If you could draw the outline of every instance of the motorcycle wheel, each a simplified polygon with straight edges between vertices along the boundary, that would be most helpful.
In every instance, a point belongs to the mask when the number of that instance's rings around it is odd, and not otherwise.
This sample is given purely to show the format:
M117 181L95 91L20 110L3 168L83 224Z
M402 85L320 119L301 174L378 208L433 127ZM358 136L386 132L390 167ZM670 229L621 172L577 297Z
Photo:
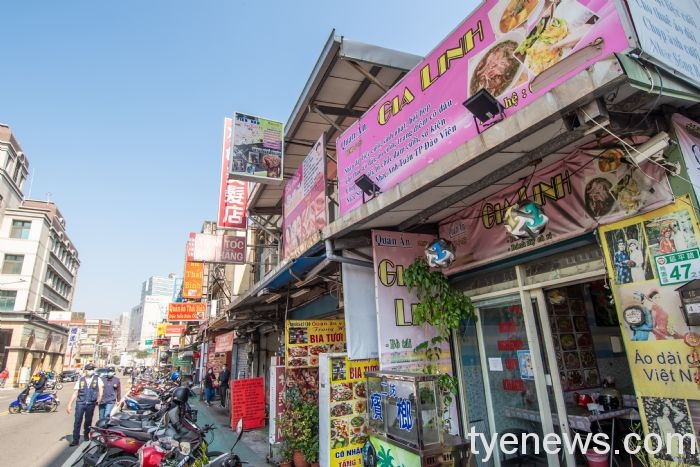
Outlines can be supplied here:
M137 458L126 456L119 456L107 461L102 463L106 467L135 467L139 465L139 462Z
M19 413L19 407L17 406L9 406L8 408L8 412L12 414L16 414Z
M59 390L63 389L63 386L60 382L55 385L55 389Z
M49 412L56 412L58 408L58 403L55 401L50 401L46 403L46 407L47 407Z

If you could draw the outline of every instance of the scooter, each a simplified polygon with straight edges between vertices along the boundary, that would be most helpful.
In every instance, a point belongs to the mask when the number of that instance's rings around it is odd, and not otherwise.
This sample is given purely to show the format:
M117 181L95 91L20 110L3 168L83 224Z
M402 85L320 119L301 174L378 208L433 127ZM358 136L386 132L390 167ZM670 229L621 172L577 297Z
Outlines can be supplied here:
M55 391L50 391L48 392L44 392L37 397L32 410L35 411L39 411L56 412L60 403ZM17 399L10 403L8 409L9 413L14 414L27 410L27 399L31 386L28 386L18 394Z

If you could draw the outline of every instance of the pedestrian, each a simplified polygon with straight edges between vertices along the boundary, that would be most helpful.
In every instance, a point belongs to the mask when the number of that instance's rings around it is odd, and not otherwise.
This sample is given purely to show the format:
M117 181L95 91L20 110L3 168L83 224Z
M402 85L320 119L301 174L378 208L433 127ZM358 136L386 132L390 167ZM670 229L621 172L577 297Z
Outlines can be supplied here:
M0 388L4 387L6 381L9 376L9 373L7 368L3 368L5 369L1 372L0 373Z
M89 429L92 423L95 407L101 400L103 392L103 383L101 379L94 374L95 367L91 362L85 365L85 375L79 378L75 385L73 394L66 408L67 413L71 413L71 407L75 401L75 416L71 446L77 446L79 442L80 427L84 416L84 439L88 440Z
M219 392L221 399L221 406L223 409L226 405L227 397L227 392L229 384L230 376L230 372L225 364L224 364L221 371L218 376L219 386Z
M102 377L102 381L104 388L103 393L99 407L99 419L108 418L109 417L114 406L117 401L121 400L121 383L119 378L115 376L115 369L113 366L109 366L106 374Z
M31 397L28 405L25 413L30 413L38 396L42 394L47 382L46 373L41 369L38 374L38 379L35 379L31 382L34 388L34 392Z
M212 368L208 368L207 372L204 379L205 395L205 400L206 404L210 407L212 406L211 402L215 396L215 385L216 379Z

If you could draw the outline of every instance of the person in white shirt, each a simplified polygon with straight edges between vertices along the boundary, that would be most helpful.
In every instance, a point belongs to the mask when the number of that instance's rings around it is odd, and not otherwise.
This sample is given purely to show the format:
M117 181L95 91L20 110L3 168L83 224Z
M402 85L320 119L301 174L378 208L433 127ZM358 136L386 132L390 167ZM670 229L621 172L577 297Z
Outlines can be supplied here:
M77 446L79 442L80 427L84 416L84 439L88 440L89 431L93 418L96 405L100 403L103 392L104 384L100 377L95 374L95 368L93 364L89 363L85 367L85 375L78 379L74 387L74 391L66 408L67 413L71 413L71 407L75 401L75 407L76 407L72 441L69 446Z

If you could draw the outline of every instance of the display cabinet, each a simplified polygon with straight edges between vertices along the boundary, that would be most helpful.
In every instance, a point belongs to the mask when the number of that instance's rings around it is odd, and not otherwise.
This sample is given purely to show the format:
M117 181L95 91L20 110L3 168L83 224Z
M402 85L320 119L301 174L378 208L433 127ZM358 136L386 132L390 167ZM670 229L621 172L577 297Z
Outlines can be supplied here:
M439 390L437 375L389 371L367 373L367 417L369 428L370 439L365 447L365 466L377 465L371 461L383 456L379 453L393 447L394 458L398 459L399 454L412 463L406 465L437 466L464 466L468 457L468 443L460 437L447 434L443 428L442 416L445 412Z

